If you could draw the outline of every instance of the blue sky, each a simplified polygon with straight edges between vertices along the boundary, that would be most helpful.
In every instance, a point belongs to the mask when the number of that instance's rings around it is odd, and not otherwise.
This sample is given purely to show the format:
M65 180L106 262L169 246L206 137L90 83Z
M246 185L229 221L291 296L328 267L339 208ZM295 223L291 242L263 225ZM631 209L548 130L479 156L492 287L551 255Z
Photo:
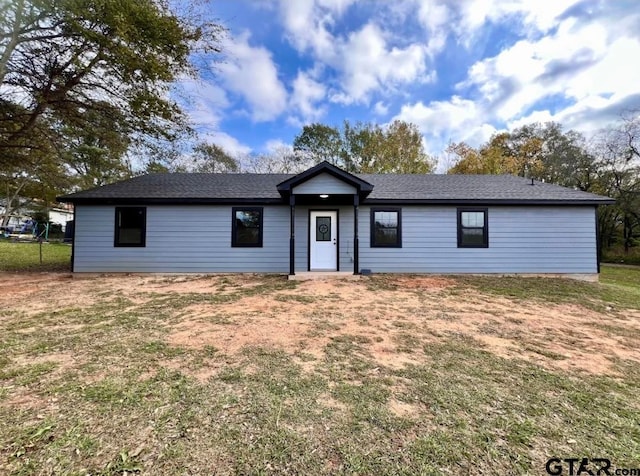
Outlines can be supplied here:
M590 133L615 121L622 110L640 107L640 9L636 0L595 1L591 0L456 0L377 0L220 0L209 3L210 12L229 29L222 62L207 61L201 71L201 79L180 84L191 99L183 103L202 137L237 155L267 152L290 145L304 124L315 122L338 125L345 119L385 124L397 118L417 124L423 135L427 151L440 156L449 141L466 141L474 146L487 140L493 133L536 121L558 121L568 128Z

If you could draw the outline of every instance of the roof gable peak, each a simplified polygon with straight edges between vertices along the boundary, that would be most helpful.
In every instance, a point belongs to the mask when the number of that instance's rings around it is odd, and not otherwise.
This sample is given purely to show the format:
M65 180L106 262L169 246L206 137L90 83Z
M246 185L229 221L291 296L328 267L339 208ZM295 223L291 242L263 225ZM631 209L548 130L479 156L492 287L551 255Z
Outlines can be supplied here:
M326 173L356 188L359 194L365 196L369 194L373 189L373 185L366 181L332 164L325 160L314 166L278 184L277 188L281 195L287 195L291 193L292 188L297 186L321 174Z

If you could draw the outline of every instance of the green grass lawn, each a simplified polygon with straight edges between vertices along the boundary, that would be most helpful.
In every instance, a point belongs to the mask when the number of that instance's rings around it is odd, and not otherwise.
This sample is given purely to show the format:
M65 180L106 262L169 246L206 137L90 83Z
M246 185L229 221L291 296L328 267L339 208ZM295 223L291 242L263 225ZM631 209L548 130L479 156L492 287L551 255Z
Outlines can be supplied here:
M609 266L603 263L599 279L599 284L577 281L571 279L537 278L525 278L514 276L501 277L497 279L491 276L459 276L459 281L484 292L521 300L532 300L540 302L567 303L576 303L586 307L601 310L614 305L635 308L640 308L640 267L624 266L626 267Z
M71 246L66 244L52 243L42 243L42 264L40 261L40 245L37 243L14 242L3 239L0 242L0 272L37 271L69 271L71 260Z
M0 284L14 294L0 293L0 474L17 475L45 474L110 475L139 474L435 474L544 474L548 458L608 458L619 468L640 468L640 351L636 351L640 335L640 270L604 267L601 284L555 279L462 277L458 278L376 276L362 280L335 283L291 282L279 276L120 276L80 279L12 275ZM590 356L607 366L587 371ZM583 364L571 370L572 360Z

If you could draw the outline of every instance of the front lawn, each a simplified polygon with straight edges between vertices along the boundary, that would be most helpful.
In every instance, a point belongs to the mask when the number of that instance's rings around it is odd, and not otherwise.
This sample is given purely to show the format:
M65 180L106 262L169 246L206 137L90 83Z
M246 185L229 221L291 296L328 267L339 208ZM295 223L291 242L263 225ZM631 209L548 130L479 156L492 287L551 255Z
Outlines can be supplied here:
M637 345L640 335L640 281L637 270L604 268L602 285L554 279L414 276L376 276L356 281L291 282L280 276L109 276L79 279L63 274L35 275L19 274L0 276L0 458L1 474L544 474L548 458L609 458L618 469L640 467L640 351Z

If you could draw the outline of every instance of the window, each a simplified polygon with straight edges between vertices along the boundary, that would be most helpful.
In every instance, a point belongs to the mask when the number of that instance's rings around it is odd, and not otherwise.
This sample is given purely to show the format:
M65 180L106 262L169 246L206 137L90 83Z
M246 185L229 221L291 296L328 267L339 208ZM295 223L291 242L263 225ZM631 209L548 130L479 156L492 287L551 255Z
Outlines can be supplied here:
M401 210L398 208L389 208L381 209L376 207L371 210L371 247L402 247L401 240Z
M146 235L146 207L116 207L114 245L116 247L145 247Z
M483 248L488 247L488 211L485 207L484 209L458 209L458 247Z
M331 241L331 217L325 217L317 216L316 219L316 241L320 242L323 241Z
M232 247L262 247L263 243L262 225L263 223L263 209L258 207L242 208L234 208L232 210Z

